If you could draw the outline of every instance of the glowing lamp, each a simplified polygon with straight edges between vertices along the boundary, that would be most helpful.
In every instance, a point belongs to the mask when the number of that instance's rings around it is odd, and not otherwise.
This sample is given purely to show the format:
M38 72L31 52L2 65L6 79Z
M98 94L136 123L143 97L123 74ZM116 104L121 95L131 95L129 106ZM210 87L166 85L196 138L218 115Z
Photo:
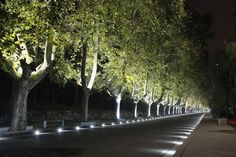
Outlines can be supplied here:
M80 128L81 127L77 126L76 125L75 130L79 131L77 130L80 130Z
M59 133L63 132L62 131L62 128L58 128L57 131Z
M36 136L40 134L40 131L38 130L37 129L34 133Z

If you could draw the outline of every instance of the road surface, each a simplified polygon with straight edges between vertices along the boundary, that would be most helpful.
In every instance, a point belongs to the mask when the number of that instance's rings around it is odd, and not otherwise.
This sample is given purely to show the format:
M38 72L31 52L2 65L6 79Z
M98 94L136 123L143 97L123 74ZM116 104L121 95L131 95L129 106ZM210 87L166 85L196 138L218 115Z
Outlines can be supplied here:
M18 137L0 138L0 157L166 157L174 154L178 145L181 145L200 121L203 115L204 114L193 114L191 115L187 115L154 120L136 123L104 127L74 131L73 130L60 133L54 132L48 134L19 136Z

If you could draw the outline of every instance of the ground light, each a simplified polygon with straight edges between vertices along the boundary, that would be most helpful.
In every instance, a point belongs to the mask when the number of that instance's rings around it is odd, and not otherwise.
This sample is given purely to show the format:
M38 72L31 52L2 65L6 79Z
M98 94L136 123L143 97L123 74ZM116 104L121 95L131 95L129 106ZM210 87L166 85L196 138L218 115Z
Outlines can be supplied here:
M179 134L190 135L192 133L190 132L184 132L180 131L182 132L178 132Z
M184 132L185 135L190 135L192 133L188 132Z
M178 128L174 130L178 131L191 132L195 131L193 130L195 129L184 129L182 128L178 129Z
M135 121L136 120L131 121L134 123Z
M77 126L76 125L75 130L79 131L77 130L80 130L80 128L81 127Z
M126 123L129 123L129 121L126 121Z
M38 131L37 129L34 133L34 135L38 136L40 133L39 129Z
M111 123L112 127L114 124L115 123Z
M177 152L174 150L168 150L166 153L166 155L173 155Z
M179 127L182 129L191 129L193 130L197 127L195 126L191 126L189 127Z
M7 140L7 138L1 137L0 136L0 141Z
M161 140L157 142L161 143L165 143L178 145L182 145L183 143L183 141L179 141L165 140Z
M179 136L179 138L186 139L189 137L187 136Z
M144 150L150 153L161 154L165 156L173 156L176 152L176 150L164 149L146 149L148 150Z
M103 127L105 127L105 124L100 125Z
M190 128L185 128L188 129L193 130L197 127L188 127Z
M94 125L90 125L90 128L94 128Z
M171 150L165 149L167 150L164 149L159 151L166 156L172 156L177 152L175 150Z
M185 131L191 132L195 131L193 129L189 129Z
M122 122L118 123L121 124L122 124Z
M59 133L63 132L62 131L62 128L58 128L57 131Z
M182 145L184 143L181 141L172 141L172 143L178 145Z
M166 137L170 137L183 139L187 139L188 137L189 136L181 135L166 135Z

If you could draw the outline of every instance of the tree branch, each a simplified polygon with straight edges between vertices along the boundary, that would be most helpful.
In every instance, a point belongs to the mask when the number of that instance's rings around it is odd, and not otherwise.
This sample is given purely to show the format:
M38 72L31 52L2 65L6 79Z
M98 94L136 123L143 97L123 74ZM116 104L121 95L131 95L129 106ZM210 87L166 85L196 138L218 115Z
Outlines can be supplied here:
M86 66L87 52L87 42L86 40L83 44L82 49L82 58L81 73L81 78L82 84L81 82L82 86L83 87L87 87L87 79L85 74L86 70Z
M42 65L41 63L37 68L36 66L36 70L32 72L32 78L34 78L38 76L36 75L41 75L43 73L48 69L51 64L54 58L53 57L55 53L56 49L56 47L54 44L53 46L51 42L47 40L45 43L44 58Z
M97 66L98 58L99 48L99 44L98 35L95 40L95 49L93 63L93 68L92 73L88 86L89 89L91 90L93 86L95 79L97 71Z

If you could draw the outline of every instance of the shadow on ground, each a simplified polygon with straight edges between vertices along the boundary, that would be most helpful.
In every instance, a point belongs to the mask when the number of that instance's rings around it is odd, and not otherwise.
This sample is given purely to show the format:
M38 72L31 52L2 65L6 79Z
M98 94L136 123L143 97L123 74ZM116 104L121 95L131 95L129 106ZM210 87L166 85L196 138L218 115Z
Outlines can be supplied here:
M0 153L0 157L77 157L82 156L82 151L83 153L84 149L76 148L12 148L12 149L5 151L1 151Z

